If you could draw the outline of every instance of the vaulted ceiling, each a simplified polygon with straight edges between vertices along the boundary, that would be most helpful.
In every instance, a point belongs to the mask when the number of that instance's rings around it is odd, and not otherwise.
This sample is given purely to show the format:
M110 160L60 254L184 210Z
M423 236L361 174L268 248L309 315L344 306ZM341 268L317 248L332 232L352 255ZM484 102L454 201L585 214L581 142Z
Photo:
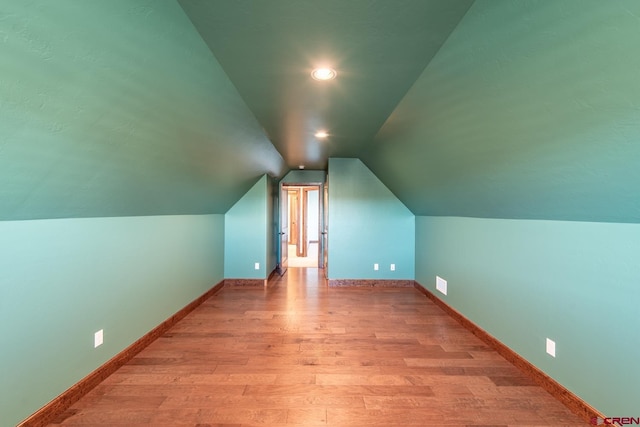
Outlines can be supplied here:
M640 56L634 54L640 44L640 3L634 0L604 2L593 0L348 0L181 0L177 1L119 0L89 2L4 0L0 16L0 220L100 216L223 213L264 173L279 177L303 164L308 169L325 169L328 157L360 157L415 214L624 222L640 222L640 84ZM309 74L316 66L330 66L338 72L334 81L314 81ZM324 141L313 136L318 129L330 133Z
M638 29L639 3L627 0L613 3L589 2L588 8L575 1L450 0L270 1L180 0L181 5L289 167L325 168L327 156L360 157L415 214L432 215L626 222L640 221L640 198L635 194L640 182L640 85L636 82L640 66L639 56L628 54L640 44ZM325 65L337 69L337 79L322 83L309 78L312 68ZM325 141L313 137L316 130L327 129L331 136Z
M472 0L335 0L313 1L272 0L266 1L243 0L179 0L183 8L289 167L326 168L328 157L359 157L393 110L439 49L470 6ZM339 76L331 81L317 81L311 78L312 69L323 66L333 68ZM325 141L313 136L318 130L326 130L330 135Z

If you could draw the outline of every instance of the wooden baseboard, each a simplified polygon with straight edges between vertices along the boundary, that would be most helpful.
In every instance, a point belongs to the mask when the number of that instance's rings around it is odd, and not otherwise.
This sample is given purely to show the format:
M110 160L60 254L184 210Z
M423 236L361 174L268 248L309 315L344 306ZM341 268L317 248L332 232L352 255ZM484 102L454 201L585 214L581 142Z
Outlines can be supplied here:
M602 414L552 378L484 330L463 315L417 282L413 285L419 291L425 295L448 314L476 336L493 348L507 360L518 368L573 412L588 422L590 422L595 418L606 418Z
M267 281L266 279L225 279L224 282L226 287L231 287L252 288L265 288Z
M17 427L42 427L52 422L76 402L141 351L171 328L179 321L209 298L221 290L224 286L224 281L221 281L208 291L193 301L122 351L40 409L28 418L21 422Z
M277 267L273 269L267 278L267 282L271 281L278 272L278 268Z
M328 287L414 287L414 280L385 280L367 279L363 280L351 279L328 279Z
M277 267L273 269L266 279L225 279L224 282L226 287L245 288L266 288L273 280L276 275L281 275L285 272L280 273L279 265Z

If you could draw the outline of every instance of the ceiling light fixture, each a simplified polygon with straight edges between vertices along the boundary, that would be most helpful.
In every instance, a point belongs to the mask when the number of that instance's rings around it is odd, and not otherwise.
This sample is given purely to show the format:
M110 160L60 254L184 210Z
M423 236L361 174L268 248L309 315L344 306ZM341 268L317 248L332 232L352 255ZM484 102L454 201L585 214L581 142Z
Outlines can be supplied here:
M337 75L337 73L334 69L330 68L317 68L312 71L311 75L313 79L317 80L321 80L321 81L334 79Z
M326 131L319 131L314 134L314 135L316 138L321 139L327 138L329 135Z

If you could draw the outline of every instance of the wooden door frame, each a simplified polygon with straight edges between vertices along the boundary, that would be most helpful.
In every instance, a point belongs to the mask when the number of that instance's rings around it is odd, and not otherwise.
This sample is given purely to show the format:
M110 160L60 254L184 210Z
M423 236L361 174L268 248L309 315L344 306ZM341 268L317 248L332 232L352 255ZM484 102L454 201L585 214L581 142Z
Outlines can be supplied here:
M287 194L288 217L289 227L289 238L288 243L298 246L299 236L299 215L300 193L297 189L293 189L287 188L286 194Z
M287 194L287 205L289 209L289 244L296 244L296 257L306 257L308 254L308 237L307 233L308 213L308 193L311 191L318 191L318 196L320 199L323 188L323 184L311 183L304 183L298 184L289 183L281 185L286 191L282 192ZM322 215L323 208L319 199L318 201L318 222L317 227L320 240L322 233L322 224L323 220ZM291 194L297 195L297 206L291 207ZM292 227L292 219L297 217L296 227ZM317 243L320 251L320 242ZM319 259L318 266L321 266Z
M277 226L278 230L275 234L278 238L277 263L276 270L281 276L285 274L288 268L288 260L289 256L288 251L289 238L288 199L288 194L286 189L281 182L279 183L277 189L277 201L278 209L277 213L278 217Z

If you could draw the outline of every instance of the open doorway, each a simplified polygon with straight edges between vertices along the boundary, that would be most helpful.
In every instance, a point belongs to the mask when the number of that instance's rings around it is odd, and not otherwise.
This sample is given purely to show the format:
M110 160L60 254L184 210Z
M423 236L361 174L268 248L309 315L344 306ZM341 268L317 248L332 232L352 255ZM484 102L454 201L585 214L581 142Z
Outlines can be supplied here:
M288 267L307 267L316 268L322 265L320 259L321 235L321 189L319 185L286 185L283 189L287 196L288 228L289 232L288 241Z

